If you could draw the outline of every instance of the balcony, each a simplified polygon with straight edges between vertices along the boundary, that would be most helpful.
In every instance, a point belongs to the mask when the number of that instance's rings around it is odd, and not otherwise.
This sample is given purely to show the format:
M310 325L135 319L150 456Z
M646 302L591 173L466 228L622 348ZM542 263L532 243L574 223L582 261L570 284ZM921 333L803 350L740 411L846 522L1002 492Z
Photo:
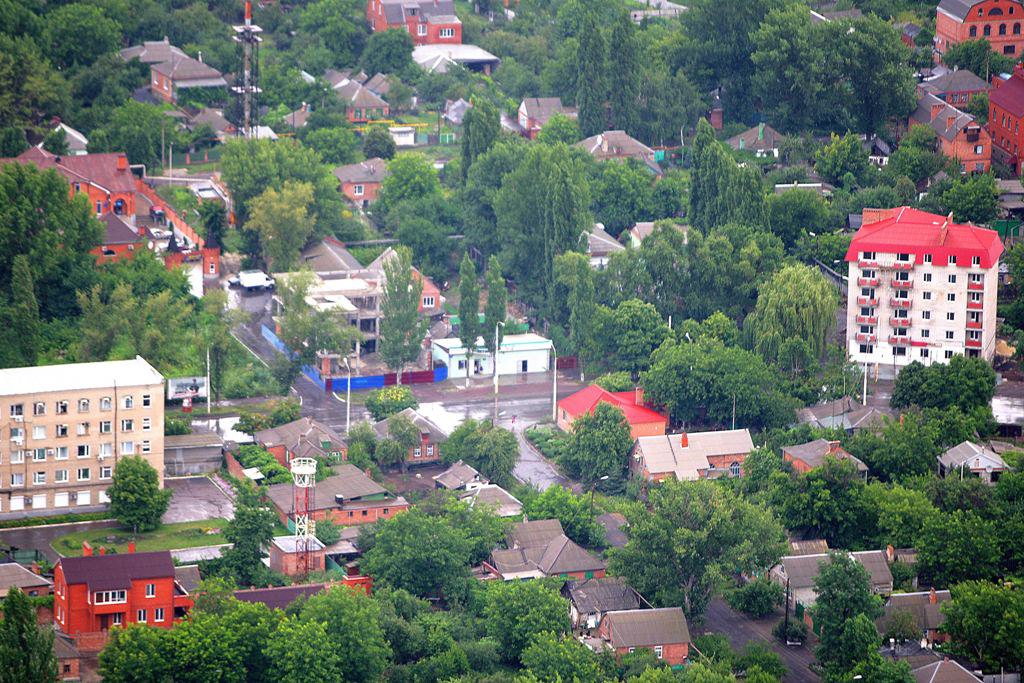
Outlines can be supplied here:
M888 339L888 343L892 346L907 346L911 345L911 340L909 336L890 336Z
M978 348L980 349L982 345L982 341L979 339L965 339L965 346L968 348Z
M870 269L874 269L879 267L879 262L874 259L862 259L858 261L858 266L861 268Z
M984 291L984 281L977 281L977 282L969 280L967 284L967 289L974 291Z
M856 341L860 343L873 343L877 342L877 336L873 334L858 333L855 336Z
M911 309L911 299L890 299L890 307L894 309Z
M983 325L981 321L968 321L966 324L967 329L975 329L979 330L982 329L982 325Z
M858 286L877 287L879 284L879 279L876 277L871 278L859 277L857 281Z
M858 305L858 306L862 306L875 307L879 304L879 298L874 298L863 296L858 296L856 300Z
M913 284L913 280L901 280L893 279L891 282L892 287L896 289L904 290L908 290L912 288Z
M876 325L878 321L878 316L871 316L859 315L855 317L857 324L866 325Z
M915 265L913 261L897 261L892 264L892 268L896 270L904 271L908 271L912 269Z
M911 318L896 318L894 317L889 319L889 323L891 327L905 329L911 326Z
M983 309L983 302L979 300L980 301L967 301L967 308L971 310L979 310Z

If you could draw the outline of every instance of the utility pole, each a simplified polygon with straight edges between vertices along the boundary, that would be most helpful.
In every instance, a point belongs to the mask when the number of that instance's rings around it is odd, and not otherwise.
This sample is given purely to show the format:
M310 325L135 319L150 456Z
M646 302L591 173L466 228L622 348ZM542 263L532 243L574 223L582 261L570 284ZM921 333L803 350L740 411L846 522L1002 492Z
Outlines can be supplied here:
M504 322L498 321L495 325L493 365L494 399L494 407L493 424L497 427L498 417L498 404L499 382L499 372L498 365L500 350L499 327L504 327Z
M206 352L206 377L207 399L207 411L208 417L211 413L211 403L213 395L211 382L210 359L210 349L208 345Z
M553 359L552 368L552 421L557 423L557 351L552 343L552 355Z
M351 368L348 357L344 356L344 361L347 372L346 399L346 436L348 436L350 431L351 403L351 381L352 377L351 372Z
M262 40L260 27L252 23L252 0L245 0L244 24L232 27L235 33L234 40L242 45L242 68L239 80L240 84L232 88L241 101L243 113L242 125L239 130L242 136L250 139L256 137L258 129L259 111L259 46Z

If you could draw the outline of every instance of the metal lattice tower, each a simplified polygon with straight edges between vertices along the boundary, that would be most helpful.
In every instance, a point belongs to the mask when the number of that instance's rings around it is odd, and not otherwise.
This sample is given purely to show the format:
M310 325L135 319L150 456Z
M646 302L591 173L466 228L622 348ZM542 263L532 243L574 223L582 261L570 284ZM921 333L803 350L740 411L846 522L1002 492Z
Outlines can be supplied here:
M314 500L315 490L315 478L317 463L314 458L293 458L290 463L290 468L293 480L295 534L295 548L297 555L297 566L298 574L304 576L308 574L312 549L315 544L315 523L311 516Z
M262 41L262 28L252 23L252 0L245 0L245 9L244 24L234 26L235 35L234 40L242 45L243 65L233 90L239 98L243 115L242 124L239 128L239 134L247 138L256 138L259 122L259 95L261 91L259 87L259 45Z

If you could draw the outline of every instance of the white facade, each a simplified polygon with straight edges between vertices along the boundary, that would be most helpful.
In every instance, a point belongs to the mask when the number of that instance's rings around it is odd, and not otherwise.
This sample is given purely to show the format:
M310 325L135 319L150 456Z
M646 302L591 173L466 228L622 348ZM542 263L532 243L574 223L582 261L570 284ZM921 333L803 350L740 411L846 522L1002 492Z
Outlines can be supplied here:
M553 347L551 341L537 334L529 333L514 335L506 335L501 342L498 355L498 375L506 375L546 372L550 369L552 351ZM444 364L449 368L448 379L465 378L468 371L472 377L490 378L494 372L494 361L481 336L471 358L467 359L467 350L458 338L449 338L432 341L431 348L432 359L435 364Z
M849 262L848 277L847 343L850 361L877 367L886 375L916 360L926 365L936 362L946 362L955 355L978 356L991 361L995 350L998 265L983 269L978 260L970 259L963 263L936 265L926 253L922 259L915 259L914 253L890 253L861 251Z

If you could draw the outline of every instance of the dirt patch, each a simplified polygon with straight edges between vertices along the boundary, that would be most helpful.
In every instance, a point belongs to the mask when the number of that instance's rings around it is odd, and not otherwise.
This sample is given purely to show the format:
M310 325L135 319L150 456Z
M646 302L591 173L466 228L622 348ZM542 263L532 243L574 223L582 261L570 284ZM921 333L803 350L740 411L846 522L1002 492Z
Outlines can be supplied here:
M413 493L427 493L435 488L434 476L445 471L448 466L440 464L434 464L409 469L405 474L397 471L384 473L384 485L391 492L400 494Z

